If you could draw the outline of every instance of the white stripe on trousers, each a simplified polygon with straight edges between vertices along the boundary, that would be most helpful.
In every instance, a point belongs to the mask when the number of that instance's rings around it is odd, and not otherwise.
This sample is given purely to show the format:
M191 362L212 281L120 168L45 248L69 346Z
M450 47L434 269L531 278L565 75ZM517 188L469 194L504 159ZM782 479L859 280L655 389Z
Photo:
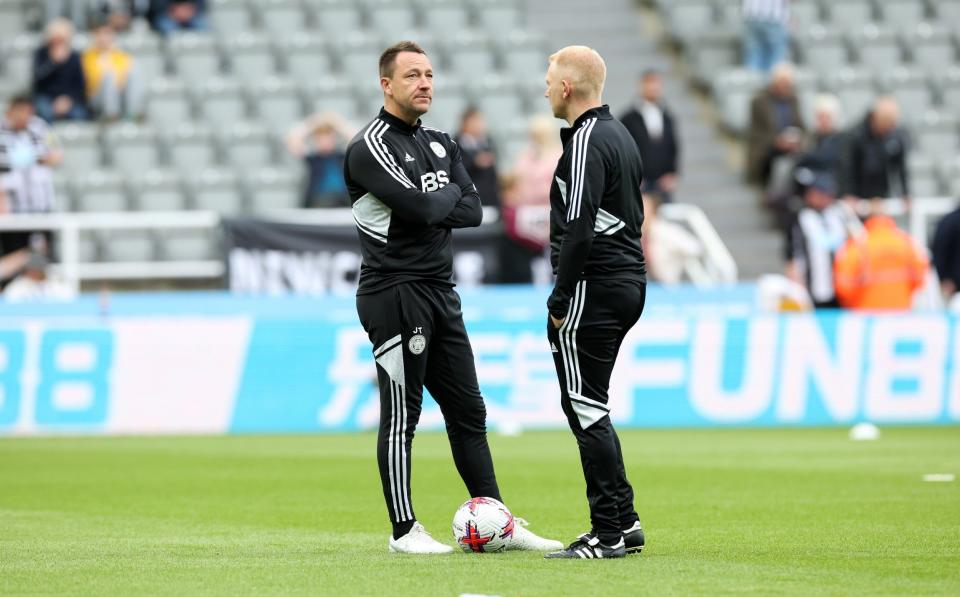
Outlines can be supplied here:
M392 477L395 470L396 480L393 484L395 510L398 521L412 520L413 516L407 489L407 474L405 436L405 431L407 419L405 400L405 388L399 384L391 381L391 393L393 401L392 418L397 420L396 431L392 434L391 442L396 446L393 451L394 458L390 462ZM400 417L395 417L398 412Z
M559 337L567 380L568 394L581 395L582 387L578 356L576 352L576 331L580 321L585 303L586 281L582 279L575 288L574 295L566 319L559 329Z

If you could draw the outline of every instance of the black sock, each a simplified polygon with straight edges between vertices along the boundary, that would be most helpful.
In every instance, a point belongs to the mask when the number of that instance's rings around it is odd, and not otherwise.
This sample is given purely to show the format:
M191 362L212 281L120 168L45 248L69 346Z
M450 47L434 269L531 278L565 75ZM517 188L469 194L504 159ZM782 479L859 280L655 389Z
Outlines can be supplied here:
M393 536L394 540L396 540L410 532L413 526L415 521L411 520L412 521L406 521L395 523L393 523Z

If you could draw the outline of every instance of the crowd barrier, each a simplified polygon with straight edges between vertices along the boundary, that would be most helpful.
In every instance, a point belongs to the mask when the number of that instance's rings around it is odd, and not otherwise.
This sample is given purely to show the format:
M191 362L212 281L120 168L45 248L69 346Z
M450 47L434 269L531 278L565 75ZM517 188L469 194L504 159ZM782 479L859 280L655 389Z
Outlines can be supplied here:
M379 409L371 347L357 320L353 296L252 298L217 292L114 296L87 295L68 305L0 305L0 435L339 432L373 429L377 424ZM847 425L863 420L884 424L944 424L960 422L960 318L936 312L878 316L842 313L777 315L758 311L753 284L709 291L650 287L647 312L624 342L611 384L612 417L620 427L806 426ZM491 428L555 428L564 426L551 352L545 336L545 289L487 287L463 290L462 299ZM442 428L442 418L434 401L426 396L420 428Z

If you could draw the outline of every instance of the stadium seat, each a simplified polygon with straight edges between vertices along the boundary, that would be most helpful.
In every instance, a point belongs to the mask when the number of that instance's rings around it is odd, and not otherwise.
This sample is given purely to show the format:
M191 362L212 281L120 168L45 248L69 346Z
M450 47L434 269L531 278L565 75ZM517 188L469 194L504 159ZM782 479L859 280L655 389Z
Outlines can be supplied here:
M934 10L936 22L947 24L952 24L955 28L960 22L960 3L956 0L938 0L932 3Z
M827 10L829 16L827 20L833 27L844 30L857 30L874 21L874 15L873 6L870 0L831 0L823 5Z
M277 61L268 36L258 34L246 33L239 35L231 36L224 40L223 49L232 73L234 77L241 81L255 81L274 76L277 70Z
M193 85L221 75L222 70L222 61L215 40L207 34L187 32L173 34L169 38L167 49L168 55L177 75Z
M935 80L935 85L939 92L941 110L949 113L960 114L960 68L954 68L943 71Z
M99 211L120 212L129 210L128 193L122 177L120 173L112 170L93 170L74 176L71 191L73 198L73 208L78 211Z
M829 72L845 66L849 63L849 52L841 34L836 30L830 29L820 26L816 26L802 32L798 32L795 43L799 56L799 63L820 72Z
M217 136L221 149L227 163L236 170L246 171L271 165L275 160L273 144L271 136L265 127L257 123L236 123L231 126L220 130Z
M416 13L412 0L363 0L371 27L378 34L393 36L397 32L416 28L418 24L415 18Z
M312 21L300 0L259 0L251 5L259 12L259 20L266 32L273 37L277 38L312 29Z
M148 211L171 211L182 210L186 208L186 198L179 174L173 171L163 170L149 170L132 175L128 178L128 184L133 202L137 209Z
M210 210L227 215L234 215L240 213L246 206L243 196L240 191L236 174L233 170L213 169L204 169L197 171L191 172L186 180L193 208L201 210Z
M479 25L489 34L499 34L506 31L511 31L525 26L525 19L520 3L515 0L470 0L474 11L478 18Z
M374 117L378 108L373 110L368 105L361 111L358 105L358 94L362 97L375 97L378 92L376 81L371 79L368 85L363 87L368 91L359 94L349 80L338 78L331 77L323 79L319 79L302 82L299 89L309 113L324 112L334 112L348 119L353 119L364 122ZM282 130L286 131L291 123Z
M326 41L313 34L296 34L291 36L287 36L278 41L280 54L284 60L287 74L296 81L307 81L326 76L335 68L328 52Z
M751 99L763 84L763 76L755 71L743 68L739 68L726 71L716 79L713 92L715 100L719 103L721 123L729 131L739 134L745 131L749 122L749 108Z
M164 128L191 121L193 117L193 105L185 86L180 80L159 78L151 81L148 89L146 111L147 118L153 125L159 128Z
M467 4L449 0L417 0L416 7L417 12L422 15L424 20L423 25L428 30L437 32L446 31L452 31L457 32L469 29L471 25L470 11Z
M810 27L822 23L820 4L817 0L792 0L790 4L790 9L791 21L795 23L797 30L804 30Z
M314 8L316 21L321 31L328 35L341 36L346 32L359 30L362 25L362 8L352 0L310 0L310 5Z
M921 73L905 68L891 70L880 77L881 90L896 97L904 114L922 114L931 109L934 103L932 90L927 84L925 76Z
M937 74L943 71L945 65L956 64L957 54L949 29L939 25L935 26L924 23L904 34L905 44L910 50L912 57L912 68L931 74Z
M273 131L284 131L303 118L305 114L301 96L292 80L278 78L272 78L254 82L247 86L247 92L254 101L259 119Z
M53 131L64 151L64 161L61 167L66 174L78 174L103 167L102 153L97 126L90 123L78 122L69 122L67 123L58 123L53 127Z
M845 121L849 124L853 124L859 122L871 107L877 95L872 76L869 72L850 68L839 70L825 75L823 81L825 89L836 95L840 100L845 117Z
M156 257L155 234L150 230L105 230L98 234L102 248L102 261L107 262L144 262L153 261Z
M488 73L497 70L496 57L494 46L485 34L463 34L465 35L449 39L444 46L447 59L447 72L460 74L475 73Z
M530 78L541 80L545 74L551 52L548 48L543 36L524 30L514 30L508 34L504 44L501 48L501 61L505 71L521 81Z
M670 32L679 42L685 42L713 29L716 25L716 17L713 3L709 0L676 0L664 6L666 17Z
M929 158L921 154L914 153L909 159L908 168L910 175L910 191L912 196L920 198L925 197L935 197L940 196L941 191L940 182L937 171L936 164Z
M247 0L208 0L210 18L214 31L221 35L231 35L250 30L252 26L251 11Z
M927 21L928 17L926 13L926 3L920 0L881 0L877 5L882 21L889 27L901 29L910 29L914 28L922 22Z
M121 123L105 129L104 136L104 145L107 149L114 167L125 173L130 174L156 167L162 163L162 157L158 149L158 141L155 129L149 126L143 126L130 123Z
M217 128L228 127L236 122L248 120L250 112L245 93L237 81L231 79L215 78L204 82L197 88L196 102L199 108L202 120Z
M899 67L904 62L902 49L899 43L898 37L893 31L886 29L881 29L870 23L849 36L851 46L856 49L859 59L859 66L877 74Z
M707 32L697 37L696 43L691 43L688 49L688 55L692 64L695 77L701 83L712 87L716 79L725 71L741 62L741 51L739 41L722 32Z
M245 177L245 185L249 193L251 208L254 212L268 211L274 209L287 209L299 207L301 200L301 192L300 185L302 177L298 172L284 169L267 168L254 171Z
M212 131L206 124L184 123L165 132L164 138L172 166L182 173L187 173L197 169L214 167L220 161Z
M134 66L143 81L148 83L159 77L163 77L167 71L166 58L156 36L151 34L144 34L140 35L128 35L118 40L118 45L134 56Z
M19 32L20 34L0 37L0 63L4 78L19 85L21 89L28 89L32 80L33 56L40 41L36 36Z
M364 73L370 73L370 77L376 77L379 57L383 50L382 43L378 37L358 31L347 34L337 43L332 45L331 49L337 59L339 70L347 76L362 77Z
M920 119L915 119L911 127L914 132L917 145L925 155L948 156L956 155L960 147L960 132L956 115L943 112L927 112Z
M21 33L27 29L27 22L22 0L0 0L0 39L7 39L13 36Z
M488 125L492 131L496 132L515 119L525 117L526 109L522 96L518 93L518 89L512 80L502 77L489 76L467 84L470 94L476 104L487 117Z
M207 230L191 229L166 230L160 238L160 259L167 261L182 261L205 260L219 257L217 249L216 235Z
M437 81L435 86L434 99L430 110L424 118L424 122L428 125L446 131L452 135L456 134L462 114L470 102L462 81L458 79L444 78Z
M101 248L96 234L92 232L82 231L79 237L79 258L81 263L94 263L101 260Z

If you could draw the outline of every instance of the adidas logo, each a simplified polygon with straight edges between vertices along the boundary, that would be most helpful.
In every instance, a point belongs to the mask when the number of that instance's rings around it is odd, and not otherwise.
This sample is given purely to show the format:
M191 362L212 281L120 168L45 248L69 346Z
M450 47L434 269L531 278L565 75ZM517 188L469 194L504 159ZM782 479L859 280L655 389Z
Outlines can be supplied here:
M408 153L406 153L404 158L406 162L413 162L416 160Z
M558 353L559 351L553 342L551 342L550 346L552 354L553 353Z

